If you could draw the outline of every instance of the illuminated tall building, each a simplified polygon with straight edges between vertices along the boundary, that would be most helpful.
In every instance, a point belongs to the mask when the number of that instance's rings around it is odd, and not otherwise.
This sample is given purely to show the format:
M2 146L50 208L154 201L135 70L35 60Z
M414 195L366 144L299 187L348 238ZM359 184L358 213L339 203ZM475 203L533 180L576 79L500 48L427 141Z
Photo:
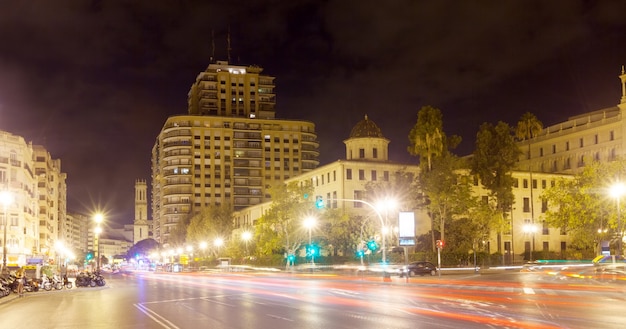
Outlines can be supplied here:
M261 75L262 68L254 66L237 66L218 61L199 74L188 95L188 115L173 116L167 119L155 142L152 152L152 208L155 240L167 246L169 235L179 221L189 218L198 213L206 206L229 204L235 211L270 200L265 190L273 184L315 169L319 163L318 143L314 124L306 121L275 119L275 101L273 77Z
M56 256L55 243L60 240L69 240L71 236L71 229L66 220L66 174L61 172L61 165L60 160L52 158L49 152L42 146L26 142L23 138L4 131L0 131L0 191L11 196L10 201L5 205L0 205L0 223L7 222L7 226L1 225L0 238L3 253L5 246L7 251L2 257L6 259L7 265L23 265L30 261L41 262L53 260Z
M51 257L56 255L55 245L57 241L70 241L72 234L71 223L68 222L66 216L66 194L67 190L66 181L66 173L61 172L61 159L53 159L49 152L43 146L37 145L33 145L34 161L34 171L37 182L39 197L39 246L42 254Z

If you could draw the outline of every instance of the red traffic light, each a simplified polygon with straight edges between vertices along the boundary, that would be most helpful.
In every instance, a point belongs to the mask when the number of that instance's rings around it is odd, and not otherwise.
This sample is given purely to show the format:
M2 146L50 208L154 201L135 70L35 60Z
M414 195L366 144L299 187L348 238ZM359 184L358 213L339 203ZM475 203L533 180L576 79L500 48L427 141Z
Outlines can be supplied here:
M443 249L443 248L445 244L446 243L442 240L436 240L436 247L439 249Z

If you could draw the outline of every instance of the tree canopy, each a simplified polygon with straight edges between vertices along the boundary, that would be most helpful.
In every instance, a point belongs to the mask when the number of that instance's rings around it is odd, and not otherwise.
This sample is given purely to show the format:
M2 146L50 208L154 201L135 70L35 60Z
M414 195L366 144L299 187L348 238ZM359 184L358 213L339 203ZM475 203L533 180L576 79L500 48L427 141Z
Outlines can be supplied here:
M618 198L626 200L626 195L618 196L611 196L611 187L621 181L622 177L626 177L626 161L621 160L609 162L594 162L584 168L582 172L571 178L564 177L556 181L555 186L545 190L542 196L550 205L544 217L549 226L561 228L567 232L570 237L570 248L584 256L593 255L595 251L597 241L603 239L611 241L614 248L617 243L617 237L615 233L621 230L620 225L625 219L618 220L618 206L623 209L624 202L618 202ZM621 208L619 213L624 214Z

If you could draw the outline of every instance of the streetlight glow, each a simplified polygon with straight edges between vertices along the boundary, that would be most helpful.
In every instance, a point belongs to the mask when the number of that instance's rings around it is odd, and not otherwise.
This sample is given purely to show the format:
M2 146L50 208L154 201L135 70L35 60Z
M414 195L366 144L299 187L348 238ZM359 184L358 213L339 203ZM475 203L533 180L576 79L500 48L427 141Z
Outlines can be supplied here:
M101 257L100 252L99 234L102 233L102 229L100 225L104 220L104 215L101 213L96 213L93 218L94 222L95 222L96 226L94 229L95 239L95 246L96 252L95 250L96 262L96 267L99 272L100 269L100 261Z
M621 220L621 213L620 200L623 195L626 194L626 186L623 182L618 182L613 184L610 189L610 193L611 197L615 198L617 206L617 230L619 235L618 242L618 255L621 256L622 254L623 237L623 232Z
M7 248L6 243L7 237L8 215L7 213L9 205L10 205L14 202L14 198L13 194L8 191L2 191L0 194L0 203L2 203L4 212L4 222L3 251L3 265L2 270L3 274L6 270L7 262Z
M397 206L397 201L392 198L386 197L378 202L377 203L375 208L382 222L382 217L380 214L383 210L385 213L384 221L381 224L382 246L382 258L383 264L386 263L386 237L388 229L387 230L388 215L389 211L395 209Z

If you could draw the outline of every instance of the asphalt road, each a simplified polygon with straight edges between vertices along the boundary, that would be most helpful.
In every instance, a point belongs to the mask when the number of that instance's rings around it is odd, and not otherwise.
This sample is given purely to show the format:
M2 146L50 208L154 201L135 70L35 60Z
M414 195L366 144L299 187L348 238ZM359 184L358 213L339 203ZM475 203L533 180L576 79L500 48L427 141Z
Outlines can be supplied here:
M107 286L102 287L31 293L24 298L6 297L0 300L0 328L146 328L165 329L199 328L297 328L301 329L324 328L519 328L623 328L626 321L626 286L605 283L562 280L536 273L510 273L486 275L445 275L441 277L418 277L407 280L394 277L391 282L385 282L379 277L336 276L331 274L195 273L133 273L107 276Z

